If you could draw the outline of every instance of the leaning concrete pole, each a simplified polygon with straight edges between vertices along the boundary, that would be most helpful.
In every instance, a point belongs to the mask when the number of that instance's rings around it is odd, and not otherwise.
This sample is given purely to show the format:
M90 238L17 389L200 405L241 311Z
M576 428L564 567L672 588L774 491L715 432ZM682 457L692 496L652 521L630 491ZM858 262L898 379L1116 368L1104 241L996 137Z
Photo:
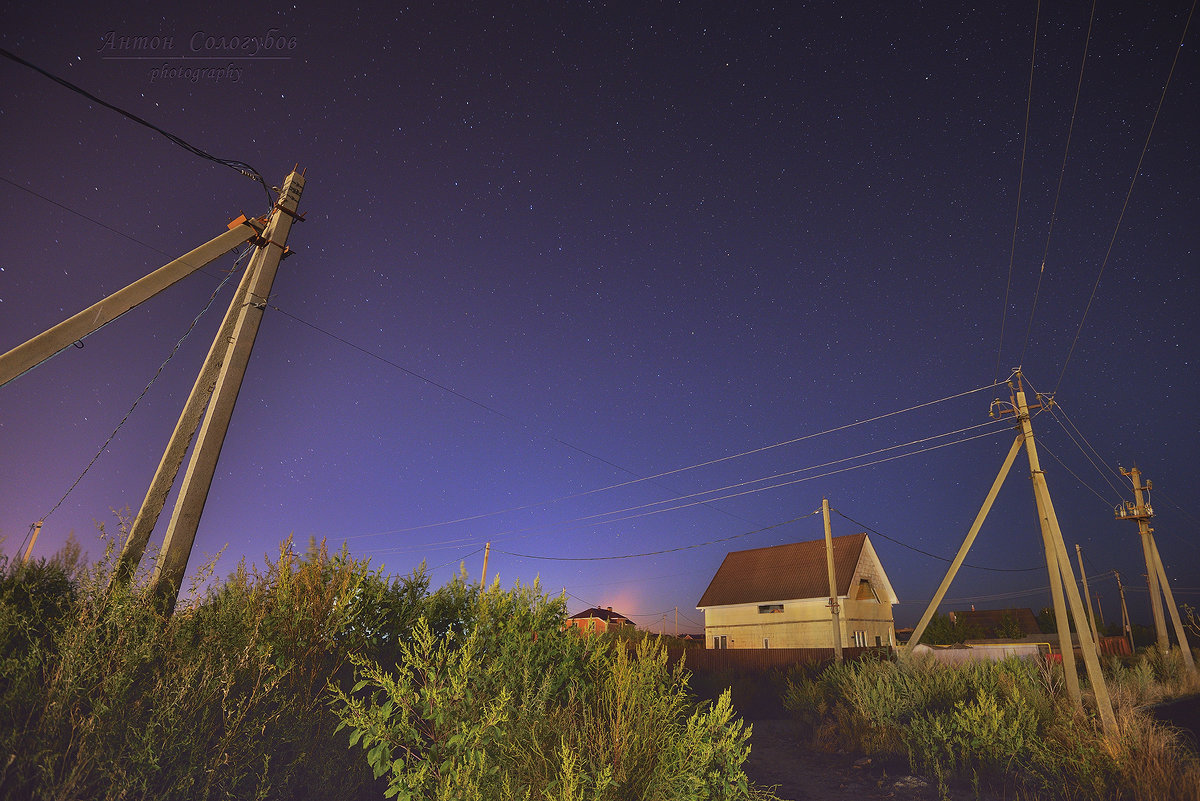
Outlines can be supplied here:
M835 660L840 662L843 658L843 649L836 577L833 554L829 506L827 499L822 498L822 509L824 524L826 558L829 584L832 632Z
M911 653L916 646L944 597L957 573L964 561L1013 465L1023 443L1023 437L1018 435L1010 449L995 480L992 485L956 556L905 647L906 653Z
M109 583L109 591L119 585L128 584L133 578L174 483L186 454L210 400L220 370L228 354L236 321L246 301L254 273L247 268L230 302L229 307L188 397L136 517L130 529Z
M1196 669L1184 627L1181 621L1176 603L1165 574L1165 570L1155 542L1151 536L1151 541L1152 554L1160 585L1162 589L1181 650L1184 661L1189 671L1194 673Z
M300 173L293 171L286 179L279 198L248 269L252 274L249 292L236 321L227 357L222 365L208 405L151 580L151 590L166 612L173 612L220 453L261 320L268 300L279 263L286 250L286 243L305 181Z
M1088 582L1084 566L1081 547L1077 542L1075 546L1082 584L1084 592L1084 600L1087 607L1088 617L1092 632L1092 636L1099 648L1099 630L1096 625L1095 617L1092 606Z
M1141 472L1136 466L1128 471L1120 468L1121 473L1131 479L1135 496L1135 504L1126 503L1115 510L1116 519L1131 519L1137 522L1148 578L1152 613L1156 632L1156 642L1159 652L1165 656L1169 651L1169 640L1160 591L1158 572L1154 565L1154 547L1151 528L1149 522L1153 515L1153 511L1143 493L1152 489L1152 482L1141 483Z
M1117 729L1113 709L1104 676L1100 667L1095 644L1086 624L1086 618L1081 597L1075 581L1044 473L1040 467L1026 399L1018 372L1018 385L1015 395L1015 405L1025 442L1035 497L1038 503L1039 513L1044 514L1044 522L1049 530L1048 563L1052 552L1062 576L1057 577L1065 590L1072 617L1075 621L1083 657L1104 731L1109 735L1116 735ZM1057 620L1061 634L1066 629L1069 643L1069 625L1063 616ZM1051 568L1051 587L1055 586L1055 577Z

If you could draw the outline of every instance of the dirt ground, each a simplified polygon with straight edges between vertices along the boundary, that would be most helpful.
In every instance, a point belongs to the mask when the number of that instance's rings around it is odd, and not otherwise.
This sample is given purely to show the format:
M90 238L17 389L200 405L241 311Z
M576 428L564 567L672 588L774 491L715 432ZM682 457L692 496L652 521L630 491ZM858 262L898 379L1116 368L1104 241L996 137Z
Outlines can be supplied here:
M909 775L903 766L892 766L891 770L868 759L856 759L852 756L824 753L805 747L797 737L794 723L789 720L763 719L747 721L752 724L751 751L745 767L748 777L758 786L773 787L780 798L786 801L827 801L893 799L900 801L934 801L938 798L937 787L926 780Z

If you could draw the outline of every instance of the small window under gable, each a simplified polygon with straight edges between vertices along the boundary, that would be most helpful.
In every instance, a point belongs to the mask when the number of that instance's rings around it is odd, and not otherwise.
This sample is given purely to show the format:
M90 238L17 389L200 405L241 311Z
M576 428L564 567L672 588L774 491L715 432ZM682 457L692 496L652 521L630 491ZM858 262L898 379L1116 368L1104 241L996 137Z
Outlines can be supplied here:
M758 612L761 614L783 613L783 604L764 604L758 606Z
M855 600L872 600L879 602L879 597L871 583L867 578L860 579L858 589Z

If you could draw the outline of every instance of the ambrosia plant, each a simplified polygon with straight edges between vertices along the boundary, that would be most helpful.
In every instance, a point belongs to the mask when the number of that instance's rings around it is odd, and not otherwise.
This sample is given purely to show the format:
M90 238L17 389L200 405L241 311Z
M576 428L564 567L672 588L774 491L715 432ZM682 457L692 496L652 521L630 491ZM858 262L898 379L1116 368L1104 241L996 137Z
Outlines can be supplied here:
M723 799L751 795L742 771L748 735L724 698L710 709L694 707L681 666L669 667L663 651L646 642L636 652L561 630L566 606L531 587L484 591L461 575L433 592L423 570L398 579L315 542L300 556L286 540L262 569L243 565L164 617L135 583L108 591L111 556L88 569L75 552L22 566L0 558L0 800L211 799L365 799L382 797L488 799ZM368 758L346 758L346 725Z
M563 602L544 597L536 585L502 592L496 585L480 596L471 626L438 634L420 620L392 669L356 658L358 681L349 693L332 686L335 710L349 732L350 747L361 746L375 775L388 779L387 796L402 799L614 799L726 799L763 797L749 786L741 767L748 753L749 732L734 715L726 692L713 706L697 708L687 690L687 678L681 665L669 666L664 648L645 640L633 650L618 642L562 630Z

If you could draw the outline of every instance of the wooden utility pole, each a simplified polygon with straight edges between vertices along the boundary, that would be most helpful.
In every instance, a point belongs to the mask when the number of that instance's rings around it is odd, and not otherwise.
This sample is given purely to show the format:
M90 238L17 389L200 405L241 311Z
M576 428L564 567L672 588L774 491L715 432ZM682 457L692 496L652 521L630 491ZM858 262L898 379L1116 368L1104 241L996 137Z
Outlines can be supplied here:
M838 598L832 542L829 504L827 498L822 498L822 509L824 526L828 579L829 585L832 632L835 660L839 662L843 660L843 649Z
M481 583L481 589L486 590L487 574L488 565L490 550L490 540L485 545Z
M1163 595L1174 627L1184 661L1190 671L1194 673L1196 669L1189 645L1153 535L1154 530L1149 524L1153 511L1146 495L1152 488L1152 482L1142 483L1140 470L1136 466L1128 471L1120 467L1122 474L1130 478L1134 489L1135 503L1126 502L1115 509L1116 519L1136 520L1138 526L1143 553L1147 568L1147 578L1156 633L1156 644L1160 653L1166 655L1169 651L1169 640L1163 608Z
M1087 606L1088 617L1093 636L1098 646L1099 631L1096 626L1096 621L1093 612L1087 577L1085 571L1081 548L1077 542L1075 546L1077 554L1077 559L1080 571L1080 575L1084 591L1084 599Z
M918 644L920 636L961 564L1020 448L1023 444L1028 460L1049 576L1068 693L1076 708L1082 711L1082 697L1074 664L1073 649L1067 612L1068 603L1077 629L1083 656L1104 730L1109 734L1116 734L1116 724L1111 701L1099 663L1094 639L1085 623L1084 607L1073 574L1044 474L1040 467L1021 372L1018 368L1014 373L1016 385L1010 380L1011 399L1009 404L1002 406L998 400L992 406L1001 405L1001 415L1012 414L1017 418L1019 433L982 508L940 587L909 642L909 651Z
M256 242L258 246L247 269L251 276L245 299L241 306L199 430L193 450L150 582L150 590L166 612L173 612L216 466L255 340L271 291L280 260L287 250L286 243L293 221L298 218L297 208L305 182L304 176L294 170L287 177L265 230Z
M1123 630L1128 640L1131 654L1135 650L1131 627L1130 619L1127 610L1125 595L1119 572L1114 571L1119 592L1122 623Z

